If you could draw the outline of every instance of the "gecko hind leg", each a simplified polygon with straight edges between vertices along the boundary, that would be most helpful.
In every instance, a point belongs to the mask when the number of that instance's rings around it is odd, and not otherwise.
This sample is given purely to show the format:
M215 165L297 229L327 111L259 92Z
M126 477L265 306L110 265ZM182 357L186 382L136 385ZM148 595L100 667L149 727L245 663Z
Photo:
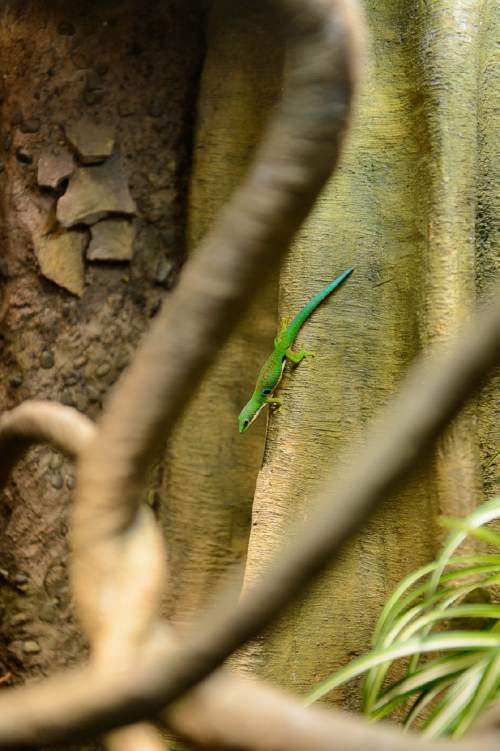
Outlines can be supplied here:
M282 399L277 397L269 397L266 399L266 403L273 409L273 413L277 412L280 410L283 403Z
M297 352L293 352L291 349L287 349L285 355L288 360L294 364L298 364L305 358L309 357L313 357L317 354L315 352L311 352L301 349Z

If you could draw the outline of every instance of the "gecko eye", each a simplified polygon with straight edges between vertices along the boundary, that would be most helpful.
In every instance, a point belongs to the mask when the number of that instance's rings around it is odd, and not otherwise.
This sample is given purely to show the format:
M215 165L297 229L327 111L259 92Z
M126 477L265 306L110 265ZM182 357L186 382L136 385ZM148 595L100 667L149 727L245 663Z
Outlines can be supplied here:
M262 391L262 395L270 395L272 393L272 389L268 388L267 388Z

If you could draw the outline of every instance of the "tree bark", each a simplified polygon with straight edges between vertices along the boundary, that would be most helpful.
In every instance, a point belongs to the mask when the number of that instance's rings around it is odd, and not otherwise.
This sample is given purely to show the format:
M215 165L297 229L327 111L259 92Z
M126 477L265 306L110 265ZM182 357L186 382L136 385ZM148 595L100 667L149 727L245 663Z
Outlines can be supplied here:
M308 514L309 502L333 455L344 454L390 397L421 347L446 343L466 321L477 298L476 289L487 290L499 258L491 232L493 154L492 60L495 34L492 3L453 3L443 0L428 8L423 3L411 8L405 3L365 3L371 48L354 129L340 169L298 239L282 271L279 283L279 315L292 315L329 280L352 264L356 271L345 285L318 309L299 335L299 344L319 354L285 375L279 393L285 403L279 414L270 418L263 466L257 482L245 579L246 585L265 574L266 566L286 536L289 523ZM344 558L279 626L243 652L236 664L251 672L256 671L298 691L307 691L314 683L367 648L374 622L390 589L405 573L431 558L443 536L436 519L441 514L464 514L495 489L490 462L498 444L498 393L490 382L479 399L464 410L441 443L432 464L421 468L408 488L363 531ZM247 23L226 36L224 61L209 38L208 54L220 77L229 55L246 71L252 64L254 29ZM220 163L198 162L195 183L219 179ZM258 457L256 432L240 466L246 466L249 488ZM334 697L352 709L360 706L356 686L349 686ZM208 432L203 404L196 421L196 433ZM235 420L240 403L227 406L224 424ZM218 24L224 28L232 13L219 4ZM268 351L259 346L254 367L254 377ZM219 404L218 392L228 388L220 383L205 398ZM253 327L264 332L269 318L262 314ZM194 462L191 483L204 482ZM345 455L345 472L357 471ZM236 337L232 344L235 361L239 356ZM217 507L228 494L215 495ZM226 561L227 547L216 554ZM245 372L251 364L245 355Z

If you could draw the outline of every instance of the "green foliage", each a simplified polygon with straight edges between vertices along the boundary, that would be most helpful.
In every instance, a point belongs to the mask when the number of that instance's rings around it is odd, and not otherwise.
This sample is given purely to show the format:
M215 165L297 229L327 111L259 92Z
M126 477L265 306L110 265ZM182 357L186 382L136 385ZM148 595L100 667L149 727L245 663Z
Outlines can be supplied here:
M355 660L320 684L307 698L308 705L324 696L340 685L363 674L363 713L373 720L381 719L396 709L405 709L405 727L418 726L426 736L433 738L445 735L456 737L463 735L481 712L495 699L500 698L500 604L489 601L493 586L500 584L500 534L484 525L500 517L500 497L481 505L466 520L442 519L443 525L452 530L438 559L404 578L389 598L377 623L371 652ZM456 551L466 538L475 538L488 543L492 552L481 554L457 555ZM397 680L388 680L388 672L396 662Z

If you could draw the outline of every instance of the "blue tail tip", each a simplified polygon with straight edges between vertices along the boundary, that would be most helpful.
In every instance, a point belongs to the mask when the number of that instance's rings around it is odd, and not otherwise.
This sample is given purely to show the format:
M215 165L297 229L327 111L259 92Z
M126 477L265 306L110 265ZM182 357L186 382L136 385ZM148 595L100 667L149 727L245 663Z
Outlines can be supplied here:
M342 281L346 278L354 271L354 267L351 267L347 269L341 274L336 278L340 281Z

